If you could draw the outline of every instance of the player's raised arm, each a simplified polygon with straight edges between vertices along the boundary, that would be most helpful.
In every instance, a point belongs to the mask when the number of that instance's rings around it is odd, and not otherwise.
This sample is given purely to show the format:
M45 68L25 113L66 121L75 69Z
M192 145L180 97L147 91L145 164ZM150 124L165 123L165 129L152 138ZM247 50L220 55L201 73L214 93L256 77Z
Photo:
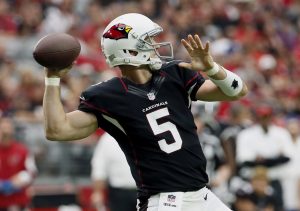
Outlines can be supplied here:
M70 35L62 33L58 34L51 34L44 37L39 40L36 45L33 52L33 57L37 63L45 67L46 73L45 84L46 86L44 95L43 104L46 137L50 140L64 141L80 139L86 137L96 130L97 126L97 121L96 117L90 114L79 111L76 111L66 114L60 99L60 78L64 76L70 69L74 61L79 55L81 47L79 41L74 37Z
M206 73L210 80L206 80L196 93L196 97L198 100L209 101L217 101L232 100L236 100L247 94L248 90L246 85L239 76L226 69L220 65L214 62L212 57L209 51L209 43L206 43L204 47L198 35L193 36L189 35L187 39L182 39L181 42L188 52L191 58L191 63L181 63L178 65L197 71L201 71Z
M43 101L44 119L45 131L47 139L52 140L60 141L64 141L75 140L84 138L88 136L96 130L98 126L97 119L94 115L90 114L77 110L69 113L65 113L60 97L60 78L66 74L69 70L69 67L63 70L57 71L52 71L46 68L45 89L44 97Z

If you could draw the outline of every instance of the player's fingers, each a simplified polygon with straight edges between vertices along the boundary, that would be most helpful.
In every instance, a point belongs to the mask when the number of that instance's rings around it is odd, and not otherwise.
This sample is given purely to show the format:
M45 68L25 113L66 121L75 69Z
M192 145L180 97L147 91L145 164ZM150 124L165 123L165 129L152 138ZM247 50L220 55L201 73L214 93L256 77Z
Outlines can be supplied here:
M200 38L197 34L193 37L195 37L195 41L198 46L202 49L203 49L203 47L202 42Z
M73 68L75 64L74 63L72 64L65 69L68 71L69 71Z
M205 46L205 49L204 49L206 53L210 53L209 52L210 43L208 41Z
M193 49L191 46L186 40L182 39L181 42L188 52L190 53L194 50Z
M194 39L192 35L188 35L188 39L192 47L195 49L199 48L201 46L197 45L197 44Z

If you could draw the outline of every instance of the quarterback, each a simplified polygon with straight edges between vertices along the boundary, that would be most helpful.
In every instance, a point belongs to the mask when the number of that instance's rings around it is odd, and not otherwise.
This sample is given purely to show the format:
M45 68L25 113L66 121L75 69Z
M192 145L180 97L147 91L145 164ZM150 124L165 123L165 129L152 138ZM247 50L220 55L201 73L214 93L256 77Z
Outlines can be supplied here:
M208 179L206 172L206 161L199 142L192 114L190 110L192 101L200 100L205 101L225 101L236 100L247 94L247 87L240 77L214 62L209 50L209 43L203 45L198 35L191 35L180 41L190 56L190 63L181 62L172 60L173 52L171 42L156 42L155 37L163 31L161 27L142 14L130 13L118 17L108 24L101 37L101 46L107 62L111 66L120 68L122 75L92 86L82 92L78 109L69 113L65 113L60 98L60 78L65 76L70 68L58 71L46 69L45 88L43 104L46 136L50 140L67 141L85 138L91 134L99 127L105 130L115 138L125 154L138 189L137 202L137 210L144 211L224 211L229 210L206 186ZM165 48L170 50L170 55L162 55L160 49ZM207 75L207 81L200 73Z

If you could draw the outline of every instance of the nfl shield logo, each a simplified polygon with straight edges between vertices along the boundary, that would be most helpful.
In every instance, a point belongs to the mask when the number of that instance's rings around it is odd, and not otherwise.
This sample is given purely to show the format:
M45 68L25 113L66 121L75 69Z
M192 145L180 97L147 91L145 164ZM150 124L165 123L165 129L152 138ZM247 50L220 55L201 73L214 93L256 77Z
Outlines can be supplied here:
M169 202L175 202L176 196L174 195L168 195L167 200Z
M155 98L155 94L152 92L151 92L147 94L149 100L154 100Z

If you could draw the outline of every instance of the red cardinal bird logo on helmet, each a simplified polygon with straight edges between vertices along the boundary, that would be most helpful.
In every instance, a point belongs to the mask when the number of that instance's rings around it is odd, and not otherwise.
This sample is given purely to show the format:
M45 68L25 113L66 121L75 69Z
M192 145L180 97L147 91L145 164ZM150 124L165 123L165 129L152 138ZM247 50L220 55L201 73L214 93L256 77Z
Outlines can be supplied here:
M129 26L121 23L114 25L105 33L103 35L104 38L107 38L116 40L125 38L126 39L128 38L128 34L132 29L133 28Z

